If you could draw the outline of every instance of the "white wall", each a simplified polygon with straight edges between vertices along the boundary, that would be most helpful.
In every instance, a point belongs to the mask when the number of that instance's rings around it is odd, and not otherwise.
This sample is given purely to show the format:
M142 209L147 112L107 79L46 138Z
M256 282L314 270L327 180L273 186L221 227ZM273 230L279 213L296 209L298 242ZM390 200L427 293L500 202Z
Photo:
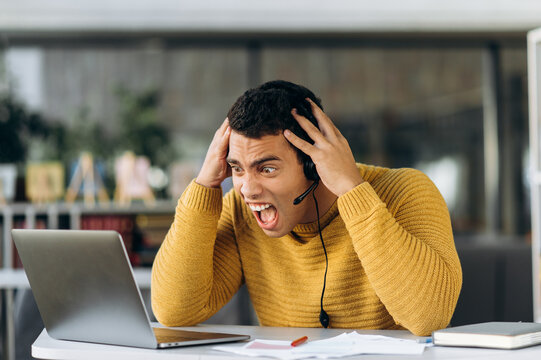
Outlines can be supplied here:
M541 26L541 1L535 0L337 0L330 1L305 0L111 0L0 0L0 32L40 31L67 32L71 31L110 32L120 31L201 32L210 31L311 32L315 31L334 32L359 32L434 31L457 32L484 31L525 31Z

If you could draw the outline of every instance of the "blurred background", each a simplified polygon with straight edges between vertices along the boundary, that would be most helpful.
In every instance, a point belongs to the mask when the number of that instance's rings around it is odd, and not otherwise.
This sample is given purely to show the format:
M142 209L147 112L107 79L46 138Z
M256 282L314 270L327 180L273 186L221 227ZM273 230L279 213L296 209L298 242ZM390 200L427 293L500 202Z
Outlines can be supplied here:
M21 0L0 2L0 175L15 170L15 180L9 192L5 180L2 220L4 244L8 243L11 227L114 228L127 234L134 266L148 266L172 218L176 199L198 170L211 139L233 102L246 90L268 80L283 79L305 85L322 99L324 109L348 140L357 161L387 167L414 167L426 172L436 184L447 202L464 271L464 288L452 324L494 320L533 321L529 160L528 91L526 32L541 25L541 3L534 1L377 1L272 1L209 1L135 0L53 1ZM127 206L102 208L83 199L83 184L73 183L83 153L93 155L93 193L103 188L112 200L119 187L118 159L128 151L147 160L144 184L152 189L152 201L134 192ZM7 304L14 301L17 358L23 358L43 325L23 325L40 316L22 300L24 291L13 289L3 291L3 320L11 318ZM45 200L31 193L33 188L29 167L53 163L62 167L62 192ZM254 311L242 311L249 302L245 290L213 322L257 323ZM3 245L3 268L17 267L17 258L5 253L13 247ZM78 195L71 207L65 196L71 184ZM2 338L10 338L8 320ZM117 223L105 223L113 217Z

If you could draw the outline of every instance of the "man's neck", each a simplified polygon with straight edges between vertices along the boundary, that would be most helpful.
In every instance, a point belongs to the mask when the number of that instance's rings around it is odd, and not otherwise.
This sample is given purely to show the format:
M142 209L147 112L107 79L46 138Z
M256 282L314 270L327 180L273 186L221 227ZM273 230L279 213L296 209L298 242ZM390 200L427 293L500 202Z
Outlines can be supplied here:
M321 218L331 207L337 199L337 196L333 193L321 182L320 183L315 191L315 195L317 200L319 213ZM317 213L315 208L315 204L312 203L311 207L313 210L312 222L317 220Z

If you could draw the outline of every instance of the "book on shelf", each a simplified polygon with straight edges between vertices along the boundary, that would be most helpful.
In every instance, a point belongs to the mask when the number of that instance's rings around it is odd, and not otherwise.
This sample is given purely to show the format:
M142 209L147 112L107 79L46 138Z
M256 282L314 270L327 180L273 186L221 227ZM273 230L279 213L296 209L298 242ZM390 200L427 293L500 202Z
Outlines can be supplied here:
M433 341L434 345L445 346L472 347L476 347L506 349L516 349L534 345L541 344L541 323L519 322L487 322L481 323L454 327L438 330L433 333Z
M81 230L113 230L118 232L122 238L131 263L134 267L139 265L139 260L137 254L133 252L134 238L133 234L134 230L134 217L131 215L83 215L81 219Z
M142 233L143 243L144 247L148 248L159 247L163 241L174 219L174 214L168 214L166 215L138 215L136 218L136 224L138 228Z

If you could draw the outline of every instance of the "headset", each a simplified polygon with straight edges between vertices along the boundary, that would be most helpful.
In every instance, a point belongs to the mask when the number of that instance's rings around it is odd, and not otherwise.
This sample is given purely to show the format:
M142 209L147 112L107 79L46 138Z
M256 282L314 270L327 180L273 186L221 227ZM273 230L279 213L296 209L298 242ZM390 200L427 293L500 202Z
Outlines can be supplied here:
M305 159L303 161L303 171L307 179L314 181L312 185L304 192L294 200L294 205L298 205L310 192L314 191L318 184L320 179L315 165L311 158L307 155L305 155ZM311 110L311 107L307 100L303 100L296 104L297 113L305 117L314 125L319 128L318 123L313 114Z
M297 205L301 203L307 195L311 193L315 204L317 217L318 230L325 256L326 264L320 304L321 312L320 310L319 321L324 328L328 327L330 323L330 318L323 308L323 301L326 284L326 280L328 269L328 257L325 245L323 239L321 229L319 211L317 200L315 196L315 191L319 183L320 178L313 160L307 155L303 162L303 171L307 179L313 181L312 185L303 193L294 199L293 204ZM309 102L304 100L297 104L297 113L305 117L318 128L318 123L313 114Z

